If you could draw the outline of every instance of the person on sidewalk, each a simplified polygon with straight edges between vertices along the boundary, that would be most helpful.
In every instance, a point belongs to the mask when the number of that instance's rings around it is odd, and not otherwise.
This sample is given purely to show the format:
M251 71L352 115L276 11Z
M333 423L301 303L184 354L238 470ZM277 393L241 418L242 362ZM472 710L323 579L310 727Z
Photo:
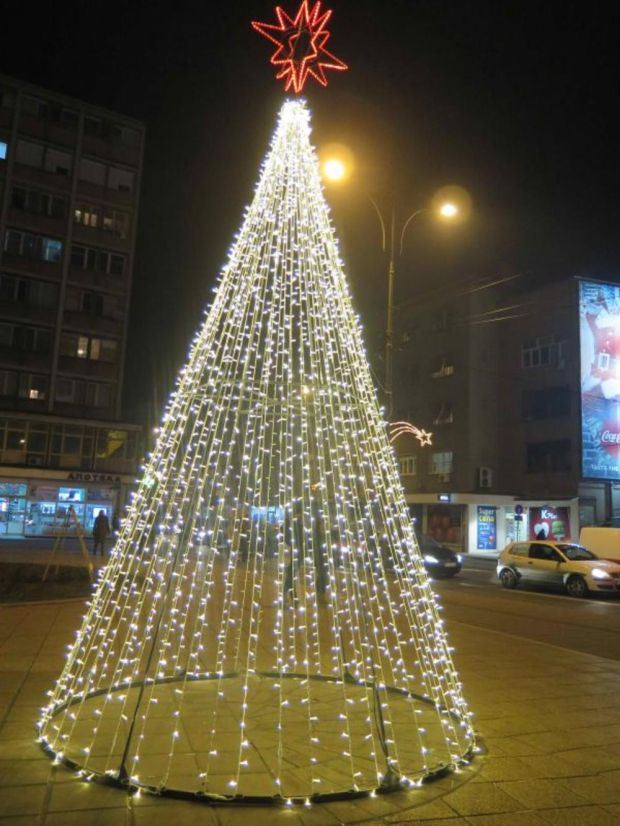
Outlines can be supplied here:
M93 553L96 557L98 548L100 549L102 557L105 557L105 542L110 533L110 527L106 513L104 510L100 510L94 522L93 529Z

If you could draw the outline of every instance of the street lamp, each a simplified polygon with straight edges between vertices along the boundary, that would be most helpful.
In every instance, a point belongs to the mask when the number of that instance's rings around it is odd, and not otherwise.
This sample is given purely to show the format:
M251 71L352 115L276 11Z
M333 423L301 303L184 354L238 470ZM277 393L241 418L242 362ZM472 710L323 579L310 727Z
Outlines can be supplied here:
M387 305L385 339L384 378L384 392L386 400L387 416L389 421L393 412L393 316L394 304L393 300L395 267L395 243L397 232L396 210L393 205L389 217L389 227L383 212L377 202L371 195L367 194L379 221L382 237L382 251L388 254L387 281ZM405 237L408 227L415 218L424 213L431 212L441 219L450 221L461 217L461 209L454 200L441 198L442 191L433 199L433 207L422 207L415 210L406 218L400 227L398 251L402 256ZM324 158L321 167L324 179L332 183L341 183L349 176L346 162L340 157L329 155ZM451 191L456 188L446 188Z

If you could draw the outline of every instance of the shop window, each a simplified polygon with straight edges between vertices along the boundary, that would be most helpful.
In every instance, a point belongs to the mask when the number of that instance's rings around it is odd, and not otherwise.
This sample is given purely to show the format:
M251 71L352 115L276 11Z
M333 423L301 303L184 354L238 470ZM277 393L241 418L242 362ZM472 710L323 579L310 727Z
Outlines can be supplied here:
M416 476L416 456L404 456L399 458L400 475L405 476Z
M429 474L434 475L448 475L452 473L453 469L453 451L443 451L431 453Z

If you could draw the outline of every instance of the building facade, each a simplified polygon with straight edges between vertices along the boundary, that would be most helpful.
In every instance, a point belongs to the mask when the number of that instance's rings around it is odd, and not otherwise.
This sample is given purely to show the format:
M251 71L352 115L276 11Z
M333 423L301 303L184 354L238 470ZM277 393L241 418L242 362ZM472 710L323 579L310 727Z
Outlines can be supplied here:
M111 515L123 502L125 487L134 481L141 448L139 427L121 423L123 375L144 141L144 126L135 120L0 75L0 538L43 534L50 531L71 502L89 530L96 511L103 508Z
M412 436L401 436L395 444L400 463L402 479L412 513L424 531L462 551L495 553L511 540L540 537L578 540L580 526L611 522L620 518L620 485L613 480L589 479L582 475L581 436L581 367L578 278L566 278L541 286L527 276L474 285L461 295L439 299L414 311L409 318L406 345L400 350L398 416L433 433L433 445L422 448Z

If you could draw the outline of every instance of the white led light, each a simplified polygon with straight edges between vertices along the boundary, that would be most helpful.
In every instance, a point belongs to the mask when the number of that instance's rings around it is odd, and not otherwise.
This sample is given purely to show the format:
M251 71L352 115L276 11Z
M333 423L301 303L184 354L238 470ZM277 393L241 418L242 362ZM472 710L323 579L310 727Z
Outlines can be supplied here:
M298 100L285 103L254 197L235 240L210 307L177 380L108 565L104 568L63 671L42 714L41 736L82 768L134 779L138 765L148 787L187 789L187 750L196 753L195 790L235 798L258 793L308 805L313 794L372 789L394 777L423 777L454 754L453 761L468 753L475 739L436 603L416 543L386 425L377 400L323 192L305 104Z

